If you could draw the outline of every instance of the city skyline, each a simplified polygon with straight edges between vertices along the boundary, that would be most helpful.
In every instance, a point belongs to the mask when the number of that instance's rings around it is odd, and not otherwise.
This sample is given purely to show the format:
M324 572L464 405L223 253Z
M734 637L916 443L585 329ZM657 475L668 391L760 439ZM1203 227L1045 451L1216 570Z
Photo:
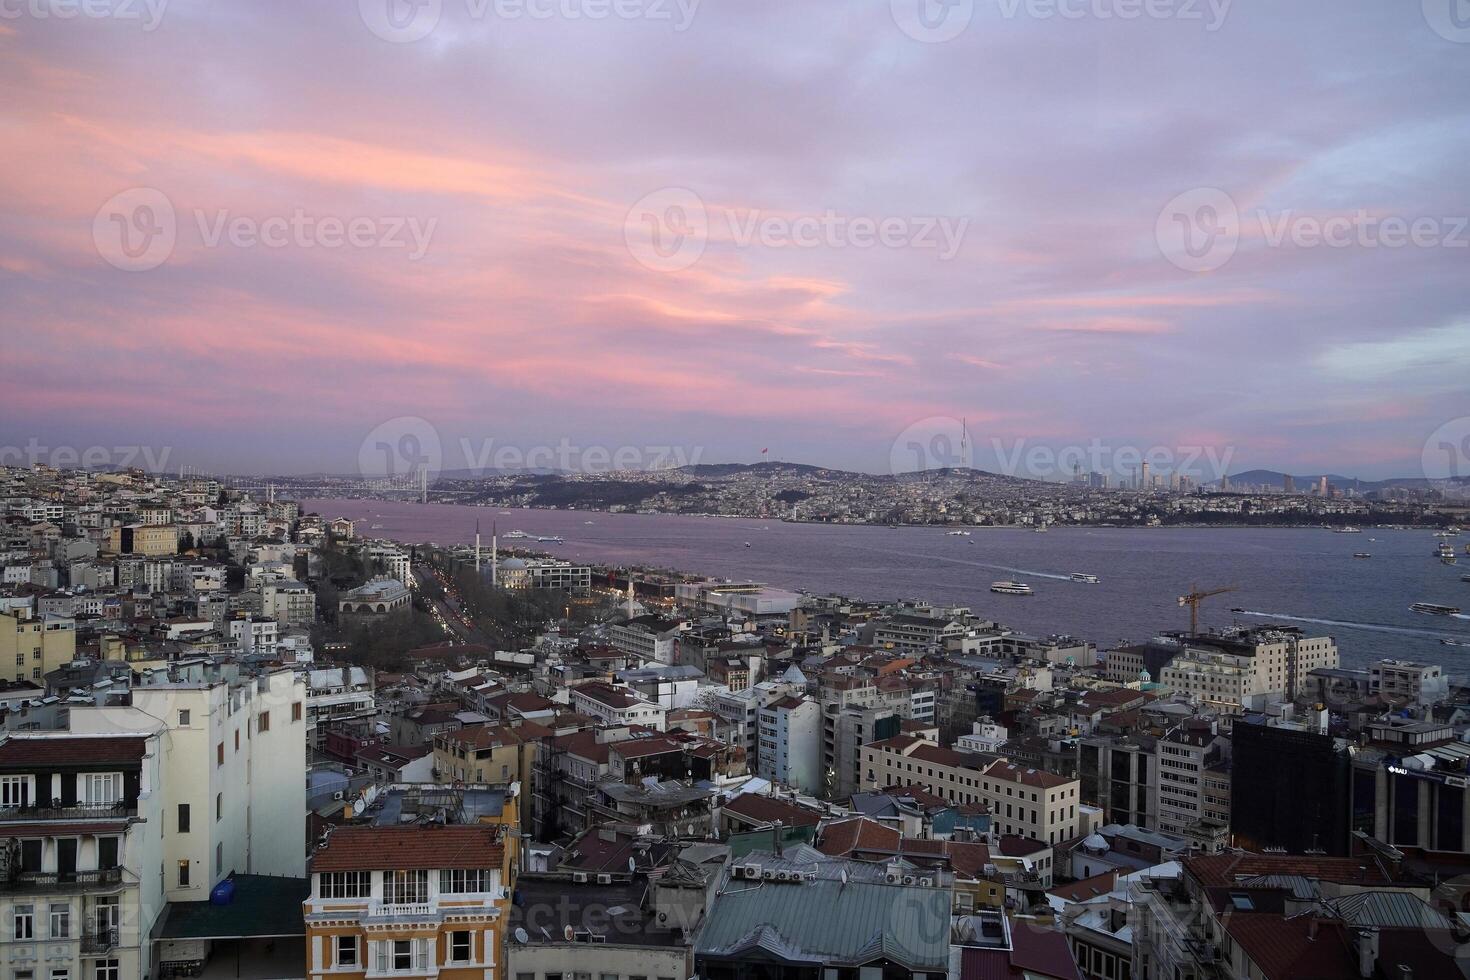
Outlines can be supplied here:
M628 3L600 19L580 5L427 4L385 21L386 3L334 11L263 5L210 12L176 0L106 16L48 17L46 4L17 5L0 23L4 83L28 97L6 108L10 205L0 236L9 390L2 445L167 447L176 463L233 472L352 471L371 432L402 417L430 419L449 455L461 444L680 446L713 463L779 458L865 472L892 472L908 432L968 420L977 467L991 444L1231 450L1230 468L1342 473L1367 479L1420 475L1436 433L1466 416L1458 368L1470 355L1464 272L1470 195L1457 179L1470 139L1458 98L1468 48L1429 3L1345 11L1338 5L1162 4L1128 20L1107 4L958 3L937 23L897 1L809 11L772 3Z

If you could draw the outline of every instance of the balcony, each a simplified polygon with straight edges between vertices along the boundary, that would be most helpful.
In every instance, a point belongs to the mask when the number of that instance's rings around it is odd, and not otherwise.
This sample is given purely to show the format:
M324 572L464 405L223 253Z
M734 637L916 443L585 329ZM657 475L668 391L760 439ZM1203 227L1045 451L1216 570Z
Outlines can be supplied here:
M367 918L374 919L393 919L397 920L412 919L417 920L431 918L437 919L440 913L436 904L427 902L417 903L394 903L376 901L369 903Z
M84 932L80 939L81 951L82 956L105 954L119 945L118 928L91 930Z
M47 892L117 888L125 883L124 873L122 868L66 872L20 871L0 880L0 892L18 893Z
M137 816L137 802L120 801L114 804L80 804L65 806L57 799L47 806L32 805L24 806L0 807L0 822L24 822L117 819L124 819Z

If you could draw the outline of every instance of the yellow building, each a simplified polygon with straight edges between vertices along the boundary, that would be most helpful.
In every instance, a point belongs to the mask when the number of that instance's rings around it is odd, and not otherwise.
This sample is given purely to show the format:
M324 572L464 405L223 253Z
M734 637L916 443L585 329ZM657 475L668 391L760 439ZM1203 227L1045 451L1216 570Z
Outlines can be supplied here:
M178 530L176 524L150 525L135 524L110 528L108 535L107 551L117 554L132 554L148 556L172 555L178 553Z
M23 618L19 612L0 613L0 676L6 679L40 681L43 675L69 663L76 658L75 621L62 617Z
M514 883L517 838L505 824L430 824L375 827L345 827L334 830L311 860L311 893L303 907L307 937L306 976L319 980L328 975L337 980L392 974L397 980L500 980L505 956L504 934Z

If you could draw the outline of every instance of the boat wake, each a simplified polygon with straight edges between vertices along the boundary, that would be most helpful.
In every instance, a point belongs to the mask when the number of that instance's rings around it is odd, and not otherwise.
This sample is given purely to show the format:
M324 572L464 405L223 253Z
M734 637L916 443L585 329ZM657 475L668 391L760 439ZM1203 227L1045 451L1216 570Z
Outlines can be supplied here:
M852 546L862 550L882 554L895 555L965 566L1010 572L1031 577L1071 582L1070 575L1027 569L999 564L952 558L932 554L899 552L891 549L867 548L859 546Z
M1292 622L1297 622L1341 627L1357 630L1388 633L1437 639L1467 639L1466 634L1449 631L1421 629L1380 623L1366 623L1297 616L1248 610L1238 610L1237 615ZM1450 618L1470 621L1470 616L1458 614Z

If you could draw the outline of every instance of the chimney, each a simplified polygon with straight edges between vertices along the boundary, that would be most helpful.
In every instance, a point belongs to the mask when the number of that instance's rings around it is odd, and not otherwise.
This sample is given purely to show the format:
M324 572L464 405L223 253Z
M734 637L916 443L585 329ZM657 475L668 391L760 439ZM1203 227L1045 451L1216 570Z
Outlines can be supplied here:
M1359 973L1361 978L1370 978L1374 976L1379 952L1379 936L1377 928L1364 928L1356 931L1355 937L1359 963Z
M773 853L778 857L783 856L782 837L782 821L776 820L773 825Z

